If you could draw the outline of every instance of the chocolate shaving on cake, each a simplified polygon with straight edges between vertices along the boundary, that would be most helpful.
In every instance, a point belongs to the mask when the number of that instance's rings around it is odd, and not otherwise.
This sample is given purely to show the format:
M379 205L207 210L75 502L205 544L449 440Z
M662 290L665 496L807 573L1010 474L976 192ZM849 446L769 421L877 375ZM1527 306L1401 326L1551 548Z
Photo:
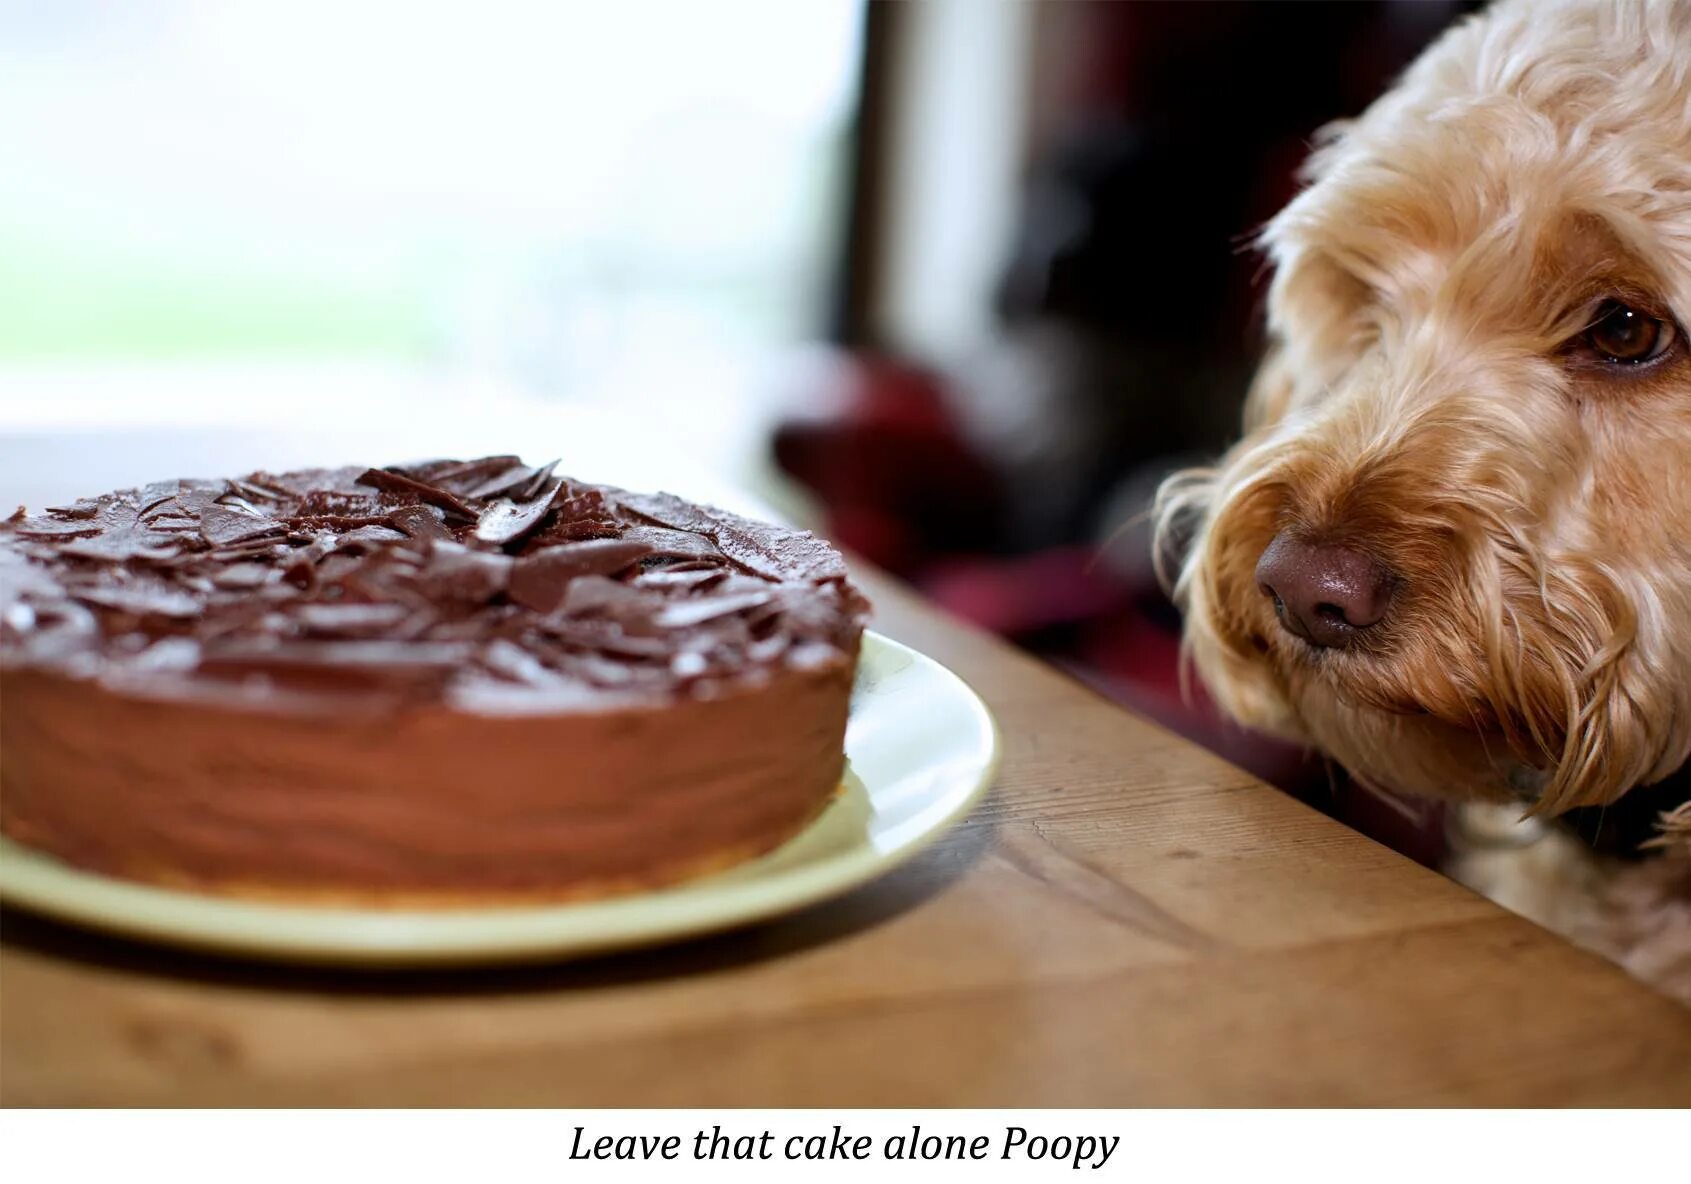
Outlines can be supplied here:
M806 533L758 523L665 494L644 495L578 483L510 455L466 461L436 460L398 466L253 473L225 481L170 481L82 500L0 522L0 661L95 673L158 670L204 680L389 683L411 695L451 695L484 683L506 688L600 688L654 695L704 694L781 666L805 667L852 644L867 608L833 549Z

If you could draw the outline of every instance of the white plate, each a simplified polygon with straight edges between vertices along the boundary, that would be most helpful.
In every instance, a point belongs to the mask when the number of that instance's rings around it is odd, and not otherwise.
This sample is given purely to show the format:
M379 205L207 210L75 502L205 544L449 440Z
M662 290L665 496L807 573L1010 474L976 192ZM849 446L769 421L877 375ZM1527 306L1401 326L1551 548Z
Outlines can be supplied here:
M794 910L854 888L909 859L968 811L988 787L1000 755L996 728L986 707L967 685L942 666L908 647L871 633L865 637L847 732L845 790L811 826L766 858L661 891L583 903L439 911L278 905L157 888L85 872L0 837L0 899L56 918L132 937L274 960L393 966L541 960L644 945L736 927Z

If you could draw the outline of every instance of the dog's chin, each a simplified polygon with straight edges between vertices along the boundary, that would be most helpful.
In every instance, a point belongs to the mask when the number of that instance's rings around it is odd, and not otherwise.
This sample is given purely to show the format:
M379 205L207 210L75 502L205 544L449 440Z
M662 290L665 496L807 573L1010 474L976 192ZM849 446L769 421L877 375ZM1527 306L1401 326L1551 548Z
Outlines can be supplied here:
M1464 800L1516 801L1533 797L1543 775L1515 759L1502 737L1452 725L1425 712L1387 710L1349 700L1320 680L1304 680L1294 692L1291 707L1309 741L1368 787L1399 795Z
M1466 800L1517 801L1535 798L1547 775L1521 761L1501 735L1448 722L1416 703L1367 680L1359 686L1358 671L1349 668L1342 677L1335 667L1284 654L1272 642L1267 653L1247 657L1218 647L1197 646L1192 652L1196 673L1220 708L1241 725L1315 748L1371 788L1400 796Z

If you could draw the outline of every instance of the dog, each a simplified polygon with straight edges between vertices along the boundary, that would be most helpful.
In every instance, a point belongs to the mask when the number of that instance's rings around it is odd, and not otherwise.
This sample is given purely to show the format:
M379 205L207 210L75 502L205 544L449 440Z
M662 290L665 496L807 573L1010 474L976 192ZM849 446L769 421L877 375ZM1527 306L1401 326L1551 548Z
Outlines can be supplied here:
M1691 809L1671 787L1691 753L1691 246L1691 0L1502 0L1444 33L1363 115L1320 132L1299 193L1260 234L1269 264L1268 349L1247 395L1244 437L1213 466L1176 473L1160 488L1153 512L1158 560L1183 617L1185 656L1223 710L1240 723L1310 744L1383 793L1470 801L1451 870L1468 883L1691 1001ZM1638 793L1652 793L1654 833L1618 859L1546 820L1614 811Z

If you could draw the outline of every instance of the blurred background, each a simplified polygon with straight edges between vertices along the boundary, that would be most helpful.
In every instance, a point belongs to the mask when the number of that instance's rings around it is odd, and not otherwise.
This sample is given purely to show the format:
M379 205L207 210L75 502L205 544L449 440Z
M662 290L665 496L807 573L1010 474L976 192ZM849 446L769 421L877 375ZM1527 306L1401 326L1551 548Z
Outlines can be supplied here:
M1260 264L1249 237L1296 189L1295 172L1316 127L1361 110L1430 39L1476 4L1454 1L1087 3L1076 0L753 0L407 4L256 0L0 1L0 472L8 497L69 496L164 475L215 475L261 464L393 461L435 448L557 454L580 476L776 507L908 580L943 607L1058 662L1093 685L1424 860L1433 828L1362 799L1302 756L1227 728L1177 688L1177 619L1151 577L1141 514L1157 478L1228 443L1259 346Z

